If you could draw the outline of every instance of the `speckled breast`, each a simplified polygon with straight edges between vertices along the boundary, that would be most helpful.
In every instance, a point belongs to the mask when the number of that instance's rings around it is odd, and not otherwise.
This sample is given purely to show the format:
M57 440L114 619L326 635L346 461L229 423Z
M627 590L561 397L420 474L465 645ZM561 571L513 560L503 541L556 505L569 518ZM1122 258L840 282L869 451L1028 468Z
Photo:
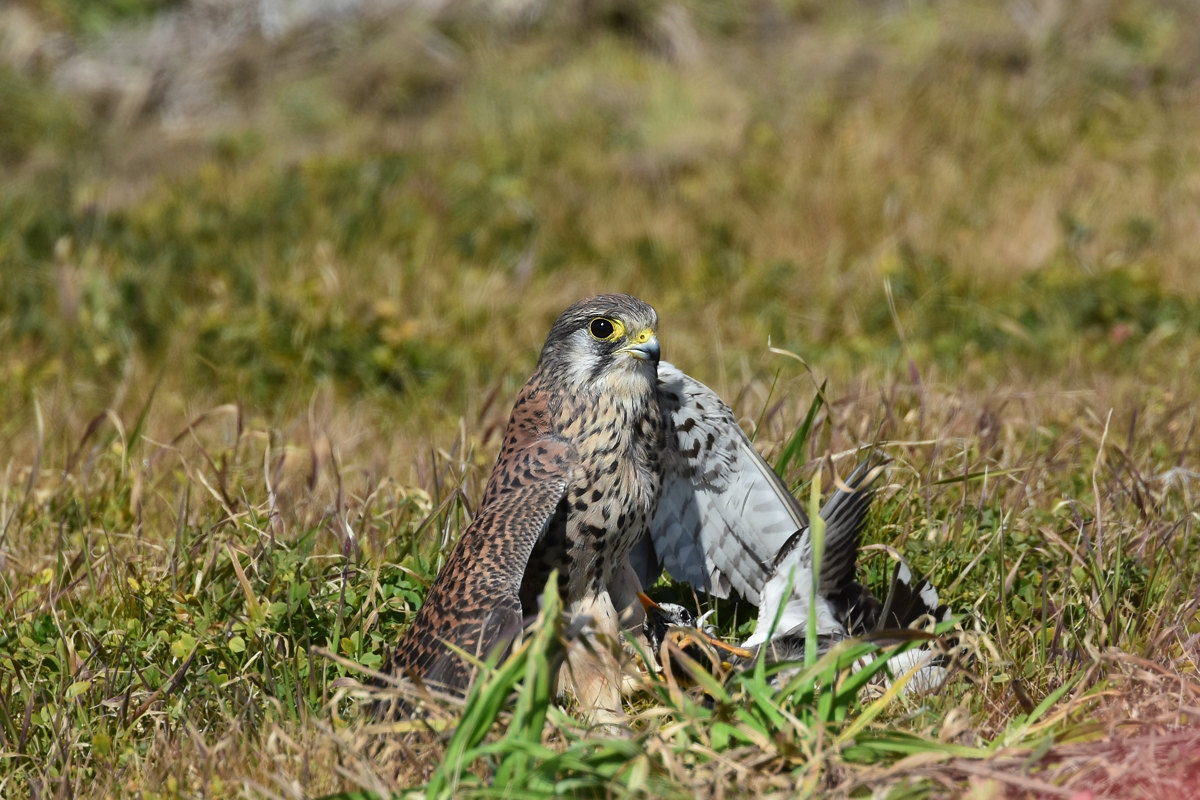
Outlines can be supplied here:
M575 443L584 477L568 487L560 512L534 550L522 589L522 602L528 612L550 569L560 569L559 588L568 604L604 586L646 531L656 509L661 490L661 459L665 428L656 396L638 398L639 402L604 402L591 413L568 416L561 429L563 437Z

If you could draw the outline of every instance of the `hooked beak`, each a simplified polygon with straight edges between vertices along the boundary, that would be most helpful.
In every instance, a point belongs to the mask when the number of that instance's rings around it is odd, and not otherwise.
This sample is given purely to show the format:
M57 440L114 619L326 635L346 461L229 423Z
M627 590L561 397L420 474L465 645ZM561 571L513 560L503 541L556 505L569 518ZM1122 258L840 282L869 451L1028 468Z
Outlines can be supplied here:
M646 328L631 338L631 343L617 352L626 353L635 358L657 364L660 359L660 347L654 329Z

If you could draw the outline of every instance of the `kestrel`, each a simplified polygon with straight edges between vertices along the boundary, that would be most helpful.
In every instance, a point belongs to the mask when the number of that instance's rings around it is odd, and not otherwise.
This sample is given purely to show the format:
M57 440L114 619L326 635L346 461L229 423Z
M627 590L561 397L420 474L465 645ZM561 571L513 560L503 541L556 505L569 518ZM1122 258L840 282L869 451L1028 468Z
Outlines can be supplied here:
M601 295L572 304L552 325L534 372L518 396L477 514L459 539L391 660L391 669L433 686L461 692L470 684L474 669L455 650L481 657L508 648L527 617L537 612L537 599L553 569L558 569L558 587L568 614L590 616L594 635L619 640L621 611L640 608L636 594L665 568L675 577L710 595L725 597L732 589L754 604L771 575L774 558L793 535L808 528L805 512L747 439L729 408L707 387L660 359L656 311L630 295ZM619 666L603 661L568 663L577 699L584 708L614 712L620 709Z

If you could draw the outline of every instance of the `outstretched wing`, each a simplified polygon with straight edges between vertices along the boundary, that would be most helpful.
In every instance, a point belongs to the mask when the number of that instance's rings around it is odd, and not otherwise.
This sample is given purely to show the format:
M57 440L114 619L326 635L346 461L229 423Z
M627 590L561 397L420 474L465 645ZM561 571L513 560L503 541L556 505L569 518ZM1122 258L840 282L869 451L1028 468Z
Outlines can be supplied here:
M916 578L907 562L901 559L896 564L888 594L883 604L874 627L878 629L891 629L911 627L923 618L929 618L936 622L943 622L951 618L949 607L941 603L937 590L926 578Z
M802 547L801 560L811 561L808 519L800 504L749 441L729 409L711 389L663 361L659 366L660 396L668 426L662 494L650 530L650 540L637 547L630 558L645 585L664 567L676 578L712 595L726 598L731 588L757 606L764 586L785 554ZM833 589L854 577L859 534L874 492L870 488L878 472L878 464L869 461L857 467L844 488L836 491L820 512L826 524L826 546L821 571L821 590Z
M779 478L763 460L736 422L733 413L712 390L663 361L658 369L660 397L668 427L662 494L650 530L655 557L674 577L712 595L726 598L731 588L756 605L776 555L791 535L808 527L807 516ZM634 566L644 578L656 569L642 561Z
M916 626L922 620L944 621L950 619L950 608L940 603L937 591L927 579L915 577L906 561L900 557L895 566L886 599L881 602L864 586L853 580L848 581L827 597L837 620L852 636L863 636L885 630L897 630Z
M494 469L477 516L461 536L396 651L390 670L418 678L430 686L461 692L469 685L473 670L454 650L457 648L481 659L498 650L505 651L521 628L523 614L518 592L532 549L559 512L576 462L573 448L558 439L540 438L505 452Z
M820 568L819 589L822 594L837 592L854 579L858 557L859 535L874 496L873 484L883 467L879 458L870 458L858 465L845 482L845 488L838 488L821 509L820 516L825 524L824 549ZM811 562L811 539L807 530L800 535L796 545L802 548L804 560ZM776 558L776 563L780 562L792 541L788 542Z

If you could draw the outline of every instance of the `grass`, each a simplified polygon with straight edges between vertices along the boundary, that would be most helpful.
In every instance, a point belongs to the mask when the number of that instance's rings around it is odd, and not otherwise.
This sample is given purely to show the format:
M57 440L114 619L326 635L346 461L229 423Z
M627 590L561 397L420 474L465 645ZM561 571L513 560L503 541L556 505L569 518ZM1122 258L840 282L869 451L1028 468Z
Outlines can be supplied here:
M229 28L224 46L162 65L152 97L133 78L104 90L60 89L71 48L22 49L57 30L102 55L106 35L171 3L22 5L5 11L0 57L0 163L0 454L0 796L315 796L343 791L687 796L794 790L836 796L1184 796L1196 779L1200 615L1196 499L1200 284L1196 284L1197 36L1184 4L1145 1L1056 11L1052 5L774 3L743 11L708 2L682 3L694 39L663 21L676 12L630 4L571 5L522 21L492 19L456 4L436 14L319 20L264 41ZM658 307L666 357L721 392L800 497L831 480L822 459L877 440L894 463L868 528L870 543L895 547L932 578L971 634L978 657L946 691L917 701L855 693L836 653L775 692L755 673L709 688L711 708L677 685L654 683L631 707L631 736L604 737L555 704L537 668L568 635L551 615L464 708L447 708L443 731L396 733L361 721L353 682L395 643L480 495L510 406L557 311L594 290L633 291ZM744 636L752 610L723 603L721 632ZM885 557L868 549L862 576L879 589L891 573Z

